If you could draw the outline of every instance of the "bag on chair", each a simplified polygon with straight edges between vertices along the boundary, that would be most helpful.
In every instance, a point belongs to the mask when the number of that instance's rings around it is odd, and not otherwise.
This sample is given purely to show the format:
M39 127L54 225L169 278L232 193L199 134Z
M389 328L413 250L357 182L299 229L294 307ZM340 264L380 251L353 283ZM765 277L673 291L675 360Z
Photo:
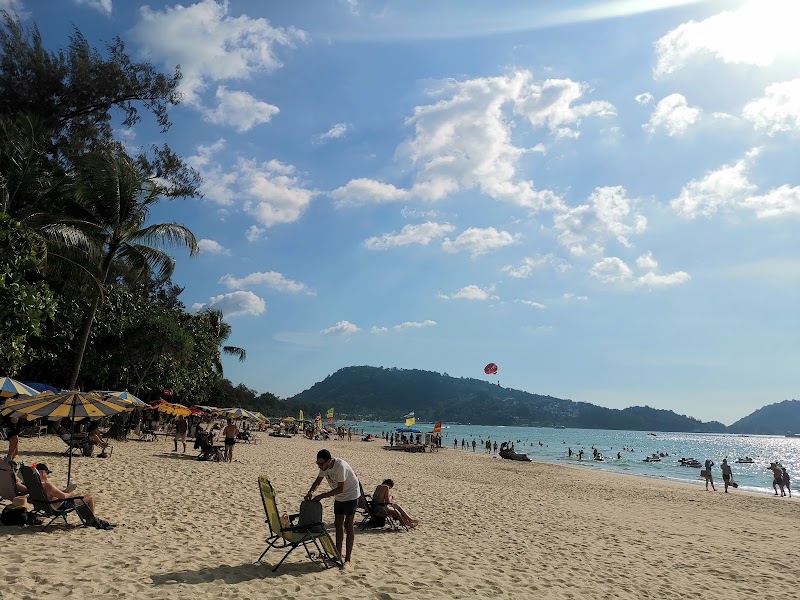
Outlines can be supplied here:
M302 501L300 506L298 523L298 527L302 527L306 531L313 533L320 533L324 531L323 516L323 510L321 502L307 501Z

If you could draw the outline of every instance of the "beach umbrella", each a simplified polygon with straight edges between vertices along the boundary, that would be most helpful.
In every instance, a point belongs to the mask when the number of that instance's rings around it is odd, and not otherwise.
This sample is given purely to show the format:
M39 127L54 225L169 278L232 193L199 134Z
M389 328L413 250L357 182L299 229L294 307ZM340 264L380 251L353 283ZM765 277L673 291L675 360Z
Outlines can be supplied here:
M282 418L282 422L295 422L296 420L294 417L290 416L283 419Z
M33 396L38 394L39 392L28 386L20 382L8 377L2 377L0 380L0 397L7 398L17 396Z
M132 404L136 408L142 408L150 406L138 398L134 395L127 391L102 391L98 392L104 396L109 396L121 399L126 401Z
M29 420L40 418L56 421L68 417L72 422L72 434L70 438L70 443L67 486L69 485L71 476L72 448L75 422L84 419L97 419L132 410L134 406L127 401L114 397L105 397L95 392L63 391L59 393L45 392L37 395L9 401L0 409L0 414L8 416L23 417Z
M225 408L220 410L227 415L237 418L250 419L257 419L258 417L252 412L242 408Z

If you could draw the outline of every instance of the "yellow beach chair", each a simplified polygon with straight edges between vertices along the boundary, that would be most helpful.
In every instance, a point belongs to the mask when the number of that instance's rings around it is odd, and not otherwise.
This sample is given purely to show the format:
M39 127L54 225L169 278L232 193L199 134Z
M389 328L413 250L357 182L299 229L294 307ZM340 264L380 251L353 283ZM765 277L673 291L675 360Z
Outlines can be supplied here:
M258 481L262 500L266 515L266 521L270 530L270 535L267 539L267 547L256 562L260 562L271 548L282 549L289 548L281 560L273 567L272 572L276 571L293 550L300 546L304 548L309 559L313 562L323 564L325 568L342 565L341 557L336 550L335 546L322 523L299 525L292 525L291 521L298 515L290 515L290 526L282 526L276 502L274 489L266 476L259 476ZM309 545L313 545L316 553L312 554Z

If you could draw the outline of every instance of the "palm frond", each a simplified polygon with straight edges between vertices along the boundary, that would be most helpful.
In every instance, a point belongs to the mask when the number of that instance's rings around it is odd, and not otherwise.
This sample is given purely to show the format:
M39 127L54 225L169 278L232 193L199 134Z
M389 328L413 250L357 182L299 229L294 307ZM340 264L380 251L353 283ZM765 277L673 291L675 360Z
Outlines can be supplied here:
M160 281L164 281L171 276L175 266L175 261L173 257L163 250L142 244L134 244L124 243L119 248L115 258L121 262L128 269L135 274L141 275L147 272L153 273Z
M222 350L226 355L234 356L238 358L239 362L244 362L246 359L246 350L242 348L231 346L223 346Z
M163 247L168 247L175 246L188 248L190 251L190 255L197 255L199 248L195 236L189 229L176 223L153 224L140 230L132 236L132 241Z

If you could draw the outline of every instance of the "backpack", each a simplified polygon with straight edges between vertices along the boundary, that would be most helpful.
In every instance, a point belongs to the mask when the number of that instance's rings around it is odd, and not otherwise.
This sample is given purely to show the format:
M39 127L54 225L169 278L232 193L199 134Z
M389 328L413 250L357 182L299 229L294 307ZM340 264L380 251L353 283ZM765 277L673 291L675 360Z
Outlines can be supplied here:
M34 513L20 508L4 507L0 515L0 523L7 526L41 525L42 521L38 519Z
M302 501L300 505L298 524L297 527L311 533L320 533L324 531L323 516L323 510L321 502L307 501Z

